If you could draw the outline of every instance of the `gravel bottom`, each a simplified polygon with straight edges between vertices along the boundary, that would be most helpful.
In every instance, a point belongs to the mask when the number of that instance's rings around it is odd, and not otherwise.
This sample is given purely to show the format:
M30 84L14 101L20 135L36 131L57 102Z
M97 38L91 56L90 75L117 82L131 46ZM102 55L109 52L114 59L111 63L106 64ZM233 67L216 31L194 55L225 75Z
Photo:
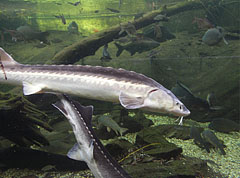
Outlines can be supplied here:
M193 139L188 140L184 140L172 138L171 139L167 138L168 141L173 143L182 148L183 149L183 153L182 154L186 156L199 158L203 160L207 160L208 164L208 166L212 168L215 172L219 172L224 175L228 178L240 178L240 133L238 132L232 132L228 134L224 133L216 132L214 132L219 139L224 141L226 155L221 155L219 151L220 150L214 150L212 149L210 153L208 153L204 150L200 148L196 145L194 144ZM166 117L147 115L147 117L153 121L154 125L171 124L176 124L176 119L170 118L171 117ZM184 120L182 125L188 126L192 126L192 125L204 128L204 129L208 129L208 124L210 123L200 123L195 121L189 120Z
M94 178L94 177L89 170L85 171L71 172L60 172L62 173L56 172L48 172L38 171L26 169L9 169L6 171L0 171L0 177L3 178Z
M183 155L190 157L194 157L202 159L207 161L209 167L211 167L214 171L222 174L228 178L240 178L240 134L239 132L233 132L229 134L222 133L218 132L215 132L216 136L220 139L224 141L226 148L224 148L226 155L221 155L218 150L213 150L209 153L195 145L192 139L190 140L184 140L172 138L167 138L168 141L175 144L183 149ZM28 178L76 178L74 177L83 178L94 178L90 171L72 172L47 172L37 171L25 169L24 170L18 169L9 169L6 171L0 171L0 178L23 178L21 177ZM173 124L178 124L176 119L164 116L145 115L154 122L154 125ZM192 126L192 125L200 127L207 129L209 123L200 123L195 121L189 120L184 120L183 125L188 126ZM122 137L134 143L136 134L128 134Z

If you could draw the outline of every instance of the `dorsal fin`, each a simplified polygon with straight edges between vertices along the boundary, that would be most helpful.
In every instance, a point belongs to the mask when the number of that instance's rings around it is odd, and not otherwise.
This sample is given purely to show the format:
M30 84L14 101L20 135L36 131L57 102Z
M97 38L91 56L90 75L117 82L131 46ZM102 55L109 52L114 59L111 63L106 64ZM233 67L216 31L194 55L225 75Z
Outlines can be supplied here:
M3 48L0 48L0 62L4 65L2 66L11 65L19 65L19 63L17 62L6 52L5 51Z
M91 106L83 106L78 102L76 101L72 101L72 102L80 113L83 118L85 121L86 122L88 122L88 124L91 124L92 117L93 111L93 106L89 105Z
M70 98L65 94L60 95L58 96L61 97L68 101L68 102L73 104L81 115L81 116L85 121L86 122L89 124L91 124L93 111L93 106L89 105L91 106L84 106L79 103L80 102L75 101Z

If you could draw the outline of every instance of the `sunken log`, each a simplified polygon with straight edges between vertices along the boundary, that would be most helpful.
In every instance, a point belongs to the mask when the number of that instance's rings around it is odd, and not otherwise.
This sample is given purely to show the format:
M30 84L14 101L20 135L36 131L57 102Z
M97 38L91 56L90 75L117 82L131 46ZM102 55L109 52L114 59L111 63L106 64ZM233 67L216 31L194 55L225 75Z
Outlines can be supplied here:
M94 55L97 50L102 46L110 42L119 37L119 33L121 29L119 25L113 27L94 34L94 35L88 37L65 48L56 54L53 58L46 63L51 64L72 64L78 61L82 58L90 55ZM199 1L191 1L187 2L181 2L174 5L170 7L159 9L146 14L141 18L138 19L134 21L132 21L132 24L138 29L142 28L151 24L155 22L153 18L156 16L160 14L166 14L167 17L172 16L179 13L190 10L203 8L202 3ZM126 25L128 23L122 23L122 25ZM167 19L162 19L165 20Z
M31 144L35 144L39 146L44 145L48 145L49 143L47 139L42 135L40 131L39 126L49 131L53 130L46 121L47 115L43 112L37 109L35 105L26 99L22 96L13 95L9 93L0 93L0 135L13 142L21 146L31 146Z

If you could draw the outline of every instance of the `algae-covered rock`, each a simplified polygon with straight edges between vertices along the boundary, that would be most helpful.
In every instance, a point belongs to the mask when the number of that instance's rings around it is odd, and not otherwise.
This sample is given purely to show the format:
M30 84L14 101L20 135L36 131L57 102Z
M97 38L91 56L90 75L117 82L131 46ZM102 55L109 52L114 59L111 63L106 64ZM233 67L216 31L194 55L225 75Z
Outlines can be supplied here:
M133 144L132 144L126 140L122 139L117 139L119 140L114 140L107 144L106 147L106 148L112 156L116 158L117 157L124 155L126 155L127 152L128 154L128 150L134 147Z
M182 151L182 149L178 147L174 144L167 141L162 135L157 132L157 129L151 128L147 128L149 129L144 129L138 133L136 139L136 143L142 145L150 145L144 149L146 154L153 156L157 158L161 158L168 159L172 157L176 157L179 156Z
M129 165L125 167L125 170L134 178L171 178L182 177L186 178L205 177L217 177L222 178L222 176L220 175L216 175L207 165L207 163L199 159L195 158L189 158L185 157L178 160L171 160L167 162L163 163L161 162L163 161L158 161L146 163L139 163L136 165Z
M146 136L146 133L149 133L151 135L164 136L170 138L174 138L181 139L185 140L190 139L190 131L191 127L187 126L174 125L170 124L167 124L163 125L159 125L154 127L148 128L145 129L140 132L144 133ZM201 130L202 132L202 129Z

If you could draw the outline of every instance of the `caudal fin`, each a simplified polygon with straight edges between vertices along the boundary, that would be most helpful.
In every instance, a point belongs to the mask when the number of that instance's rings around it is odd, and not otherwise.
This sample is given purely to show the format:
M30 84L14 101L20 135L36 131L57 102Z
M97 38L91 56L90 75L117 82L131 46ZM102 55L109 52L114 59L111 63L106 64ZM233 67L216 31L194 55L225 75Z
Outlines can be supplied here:
M124 133L129 129L127 128L121 128L119 132L122 137L123 133Z
M19 63L17 62L6 52L5 51L3 48L0 48L0 64L1 62L3 66L5 66L9 65L7 66L12 65L19 65Z
M124 49L124 47L117 43L114 43L118 49L117 53L116 54L117 57L120 56L120 55Z

